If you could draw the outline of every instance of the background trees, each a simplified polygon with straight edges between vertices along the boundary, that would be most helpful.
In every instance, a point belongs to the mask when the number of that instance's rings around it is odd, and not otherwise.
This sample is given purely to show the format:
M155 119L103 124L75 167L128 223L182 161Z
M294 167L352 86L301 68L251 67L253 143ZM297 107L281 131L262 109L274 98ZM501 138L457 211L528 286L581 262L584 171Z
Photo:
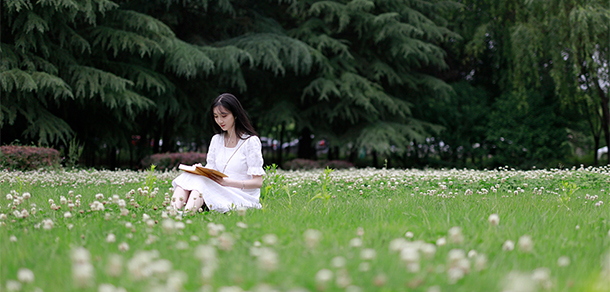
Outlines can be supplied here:
M0 65L2 142L39 143L66 149L73 140L85 145L83 161L88 165L136 167L144 156L158 152L204 149L211 132L208 104L218 93L233 92L241 98L262 135L285 141L300 137L299 157L316 158L312 143L323 138L331 147L325 158L359 160L361 165L379 165L379 159L389 158L391 166L454 166L493 167L501 165L524 167L569 164L566 158L575 147L596 149L608 142L608 8L599 1L499 1L483 0L299 1L205 0L191 1L2 1L2 60ZM279 163L286 159L281 150L267 161ZM585 137L578 144L571 136Z

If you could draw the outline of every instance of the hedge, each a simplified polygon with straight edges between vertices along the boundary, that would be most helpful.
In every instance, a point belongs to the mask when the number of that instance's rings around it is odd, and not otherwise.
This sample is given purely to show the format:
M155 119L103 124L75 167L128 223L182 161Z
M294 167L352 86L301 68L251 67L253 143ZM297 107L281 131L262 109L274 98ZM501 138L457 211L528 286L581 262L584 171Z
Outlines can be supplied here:
M60 163L60 152L52 148L42 147L9 145L7 146L0 146L0 165L3 169L16 170L20 170L24 171L29 170L36 170L45 167L59 167Z
M331 161L323 160L316 160L302 159L298 158L284 163L284 168L290 170L299 170L320 169L324 169L328 167L334 169L347 169L355 167L354 164L347 161L339 160L329 160Z
M158 170L167 170L175 168L180 164L184 164L191 165L197 163L206 164L207 153L191 152L180 152L178 153L164 153L154 154L149 156L142 160L142 164L143 168L147 169L154 164Z

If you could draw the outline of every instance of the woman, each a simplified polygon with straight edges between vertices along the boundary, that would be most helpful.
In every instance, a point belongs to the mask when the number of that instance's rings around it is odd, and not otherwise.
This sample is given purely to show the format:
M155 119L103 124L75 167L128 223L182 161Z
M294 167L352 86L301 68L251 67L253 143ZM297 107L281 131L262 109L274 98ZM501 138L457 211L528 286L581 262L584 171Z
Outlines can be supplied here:
M246 112L236 97L231 94L225 93L216 98L211 107L214 119L214 129L217 134L212 137L208 151L206 168L214 169L226 174L229 177L211 176L211 178L185 172L172 181L174 189L171 205L178 210L184 207L186 212L208 208L215 211L224 212L240 207L253 208L261 208L259 201L264 172L261 143L247 116Z

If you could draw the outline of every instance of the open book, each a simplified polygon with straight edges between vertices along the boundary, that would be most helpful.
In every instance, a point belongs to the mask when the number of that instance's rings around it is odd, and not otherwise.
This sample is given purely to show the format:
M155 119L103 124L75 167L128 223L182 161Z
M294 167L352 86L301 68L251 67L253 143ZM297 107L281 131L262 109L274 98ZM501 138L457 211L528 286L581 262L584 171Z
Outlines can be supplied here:
M223 173L213 169L202 167L204 166L193 165L189 165L181 164L177 167L181 170L191 173L204 176L209 178L212 175L214 175L222 177L227 177L227 175Z

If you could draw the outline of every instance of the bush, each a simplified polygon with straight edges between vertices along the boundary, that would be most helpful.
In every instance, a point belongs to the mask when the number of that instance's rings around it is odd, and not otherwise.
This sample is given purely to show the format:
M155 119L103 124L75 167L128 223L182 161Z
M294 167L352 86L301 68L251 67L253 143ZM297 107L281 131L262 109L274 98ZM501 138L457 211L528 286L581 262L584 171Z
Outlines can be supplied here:
M323 167L321 168L326 168L328 167L334 169L347 169L355 167L354 164L348 161L338 160L333 160L329 161L323 162Z
M35 170L44 167L59 167L60 159L60 152L52 148L29 146L23 146L9 145L0 147L0 167L12 170Z
M176 168L180 164L184 164L191 165L197 163L201 163L205 165L206 161L207 154L203 153L195 152L182 152L178 153L164 153L154 154L147 157L142 160L142 164L143 168L147 169L154 164L158 170L166 170Z
M320 169L320 168L324 169L327 167L334 169L344 169L353 168L354 166L353 164L347 161L337 160L333 160L329 161L323 160L318 161L298 158L284 163L284 168L290 170L301 170Z

